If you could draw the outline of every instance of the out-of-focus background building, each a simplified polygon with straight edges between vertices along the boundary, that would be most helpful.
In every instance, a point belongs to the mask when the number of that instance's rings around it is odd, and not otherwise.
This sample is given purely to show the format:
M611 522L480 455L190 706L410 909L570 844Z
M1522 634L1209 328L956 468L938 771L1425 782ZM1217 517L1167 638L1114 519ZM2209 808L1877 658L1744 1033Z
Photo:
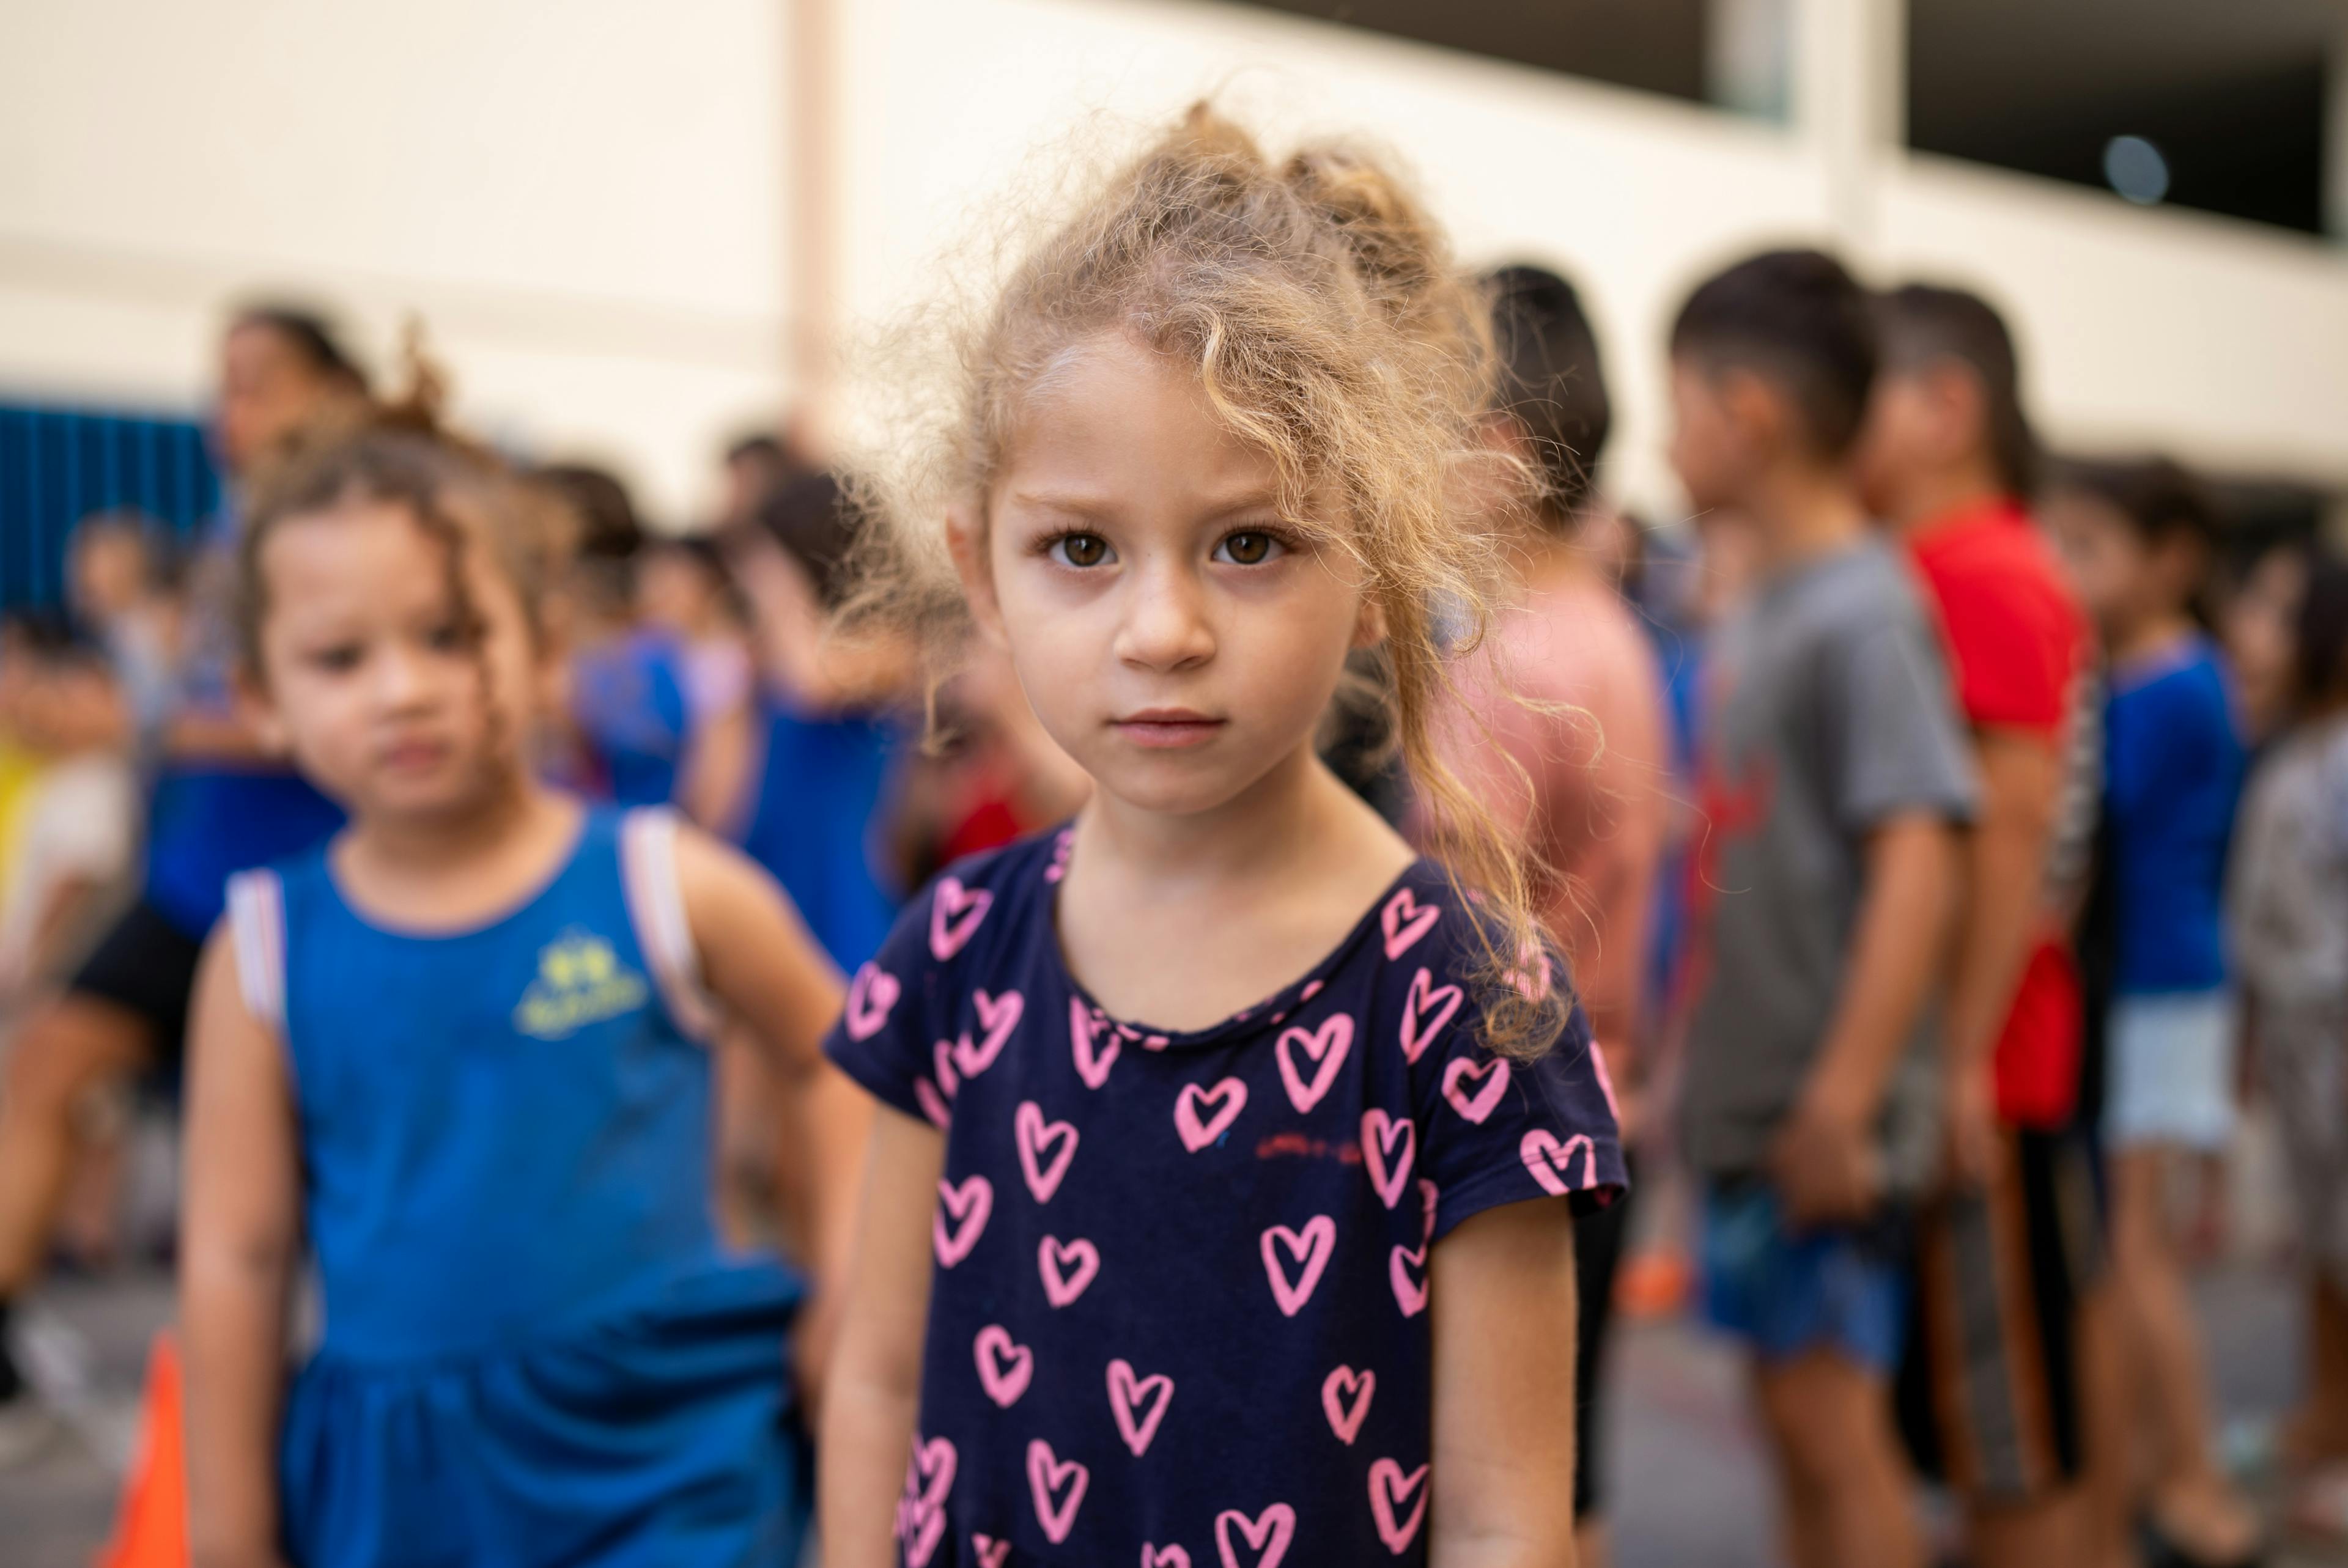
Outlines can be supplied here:
M1766 239L1828 240L1881 276L1928 272L1982 287L2014 317L2047 432L2067 448L2161 446L2240 483L2253 509L2309 520L2348 488L2348 12L2325 0L699 0L677 8L596 0L417 0L397 6L91 0L11 9L0 32L0 398L13 412L0 452L0 598L51 591L57 533L98 500L130 499L185 520L209 496L180 421L193 421L223 303L262 288L333 302L382 360L410 313L427 320L473 422L521 448L608 455L672 520L701 509L712 447L806 393L854 327L926 291L940 248L1086 122L1108 137L1212 90L1275 129L1368 126L1407 158L1472 256L1547 258L1580 277L1601 320L1622 409L1612 477L1628 499L1668 517L1675 500L1658 453L1659 339L1671 306L1701 268ZM123 428L21 416L27 410L142 415Z

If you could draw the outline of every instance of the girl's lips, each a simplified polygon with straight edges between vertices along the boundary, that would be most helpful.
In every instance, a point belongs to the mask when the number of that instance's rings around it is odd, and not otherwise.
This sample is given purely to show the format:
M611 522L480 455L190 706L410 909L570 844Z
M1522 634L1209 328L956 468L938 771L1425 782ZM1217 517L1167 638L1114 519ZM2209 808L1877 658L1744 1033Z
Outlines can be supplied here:
M1212 738L1227 722L1186 710L1158 710L1153 708L1112 722L1112 726L1124 737L1140 746L1156 749L1169 749L1200 744Z

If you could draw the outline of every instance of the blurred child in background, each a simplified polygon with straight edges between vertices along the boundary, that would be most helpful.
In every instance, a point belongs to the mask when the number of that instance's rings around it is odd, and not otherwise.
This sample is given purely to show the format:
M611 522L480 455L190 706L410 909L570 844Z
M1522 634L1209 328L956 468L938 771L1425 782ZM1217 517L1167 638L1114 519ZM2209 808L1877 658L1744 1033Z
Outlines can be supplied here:
M1965 1500L1971 1559L1984 1568L2081 1561L2078 1480L2083 1465L2075 1337L2079 1299L2097 1266L2089 1150L2071 1131L2079 1076L2081 995L2066 934L2080 891L2054 873L2083 864L2084 824L2068 825L2075 853L2061 853L2065 804L2093 797L2070 786L2096 670L2092 632L2054 554L2023 504L2035 485L2036 447L2021 402L2019 367L2006 324L1983 300L1962 291L1913 283L1880 298L1876 310L1883 356L1859 456L1864 498L1906 548L1928 589L1953 672L1981 794L1966 847L1967 887L1943 1031L1942 1167L1916 1226L1918 1320L1902 1378L1903 1414L1917 1453Z
M1452 508L1489 399L1485 306L1423 210L1379 165L1333 147L1270 161L1242 131L1199 107L1026 257L963 346L962 392L882 518L922 564L948 544L971 610L1049 733L1096 784L1075 823L941 876L858 977L828 1050L882 1102L825 1443L824 1542L831 1568L1061 1563L1552 1563L1571 1561L1573 1219L1623 1182L1601 1061L1528 900L1520 862L1435 752L1429 721L1445 682L1429 600L1477 630L1490 544ZM1322 761L1314 744L1350 651L1384 646L1395 673L1398 735L1457 871L1420 857ZM951 589L918 576L885 603L928 610Z
M2271 749L2250 784L2233 850L2230 914L2259 1076L2282 1131L2307 1285L2305 1381L2301 1401L2281 1435L2281 1455L2298 1474L2291 1522L2335 1548L2348 1544L2348 566L2333 559L2302 557L2293 677Z
M2235 1012L2221 911L2226 856L2246 755L2230 676L2197 616L2216 547L2216 512L2203 489L2172 462L2071 465L2055 480L2043 509L2098 631L2108 664L2104 720L2103 836L2110 890L2113 991L2104 1020L2106 1061L2102 1133L2110 1167L2112 1259L2139 1411L2154 1440L2150 1525L2196 1562L2245 1561L2257 1546L2257 1520L2215 1464L2207 1375L2169 1212L2177 1175L2191 1157L2222 1153L2233 1129Z
M1607 558L1590 554L1582 525L1610 516L1593 477L1611 427L1611 406L1595 335L1572 287L1550 272L1519 264L1489 275L1501 384L1488 437L1513 460L1489 520L1516 579L1496 620L1479 679L1463 681L1464 709L1442 728L1447 755L1470 788L1524 839L1535 867L1533 895L1545 927L1569 957L1579 997L1613 1084L1626 1142L1635 1135L1647 1031L1643 989L1667 787L1663 701L1653 648L1618 594ZM1589 1568L1611 1562L1603 1522L1600 1378L1629 1203L1591 1214L1575 1225L1578 1316L1576 1517L1581 1562Z
M236 702L231 676L232 559L241 525L235 509L304 432L350 423L366 407L366 378L324 319L297 309L258 305L237 313L221 340L214 446L228 485L229 506L190 566L178 682L157 733L139 897L103 935L58 994L35 1010L12 1047L0 1095L0 1458L14 1447L10 1433L50 1427L10 1353L12 1304L31 1284L46 1255L79 1137L76 1112L93 1089L157 1069L176 1072L202 938L221 912L229 874L316 842L341 820L337 808L263 745Z
M420 400L300 456L259 501L242 541L242 668L272 734L349 808L350 826L324 847L236 879L230 917L207 948L196 1012L182 1256L191 1539L197 1565L791 1562L805 1502L784 1350L801 1285L775 1265L725 1255L710 1217L709 1034L729 1012L766 1042L819 1170L845 1178L861 1149L862 1106L814 1049L839 1000L839 982L770 882L738 856L662 810L593 810L540 784L529 746L560 661L544 618L556 561L551 509L485 453L437 432ZM324 1341L288 1388L283 1372L288 1290L305 1241L324 1286ZM824 1184L802 1225L836 1271L850 1204L844 1179ZM802 1337L798 1371L810 1384L822 1353Z
M1706 1184L1704 1253L1706 1302L1713 1320L1745 1342L1780 1482L1788 1556L1797 1568L1914 1568L1922 1553L1890 1400L1905 1319L1902 1204L1918 1197L1932 1172L1935 1002L1959 893L1958 828L1972 814L1975 788L1938 649L1907 571L1869 527L1849 468L1878 365L1869 298L1831 258L1792 251L1756 256L1707 281L1684 305L1672 333L1673 459L1694 507L1741 512L1757 547L1756 585L1708 649L1704 796L1711 835L1698 854L1697 883L1707 901L1684 1088L1684 1153Z

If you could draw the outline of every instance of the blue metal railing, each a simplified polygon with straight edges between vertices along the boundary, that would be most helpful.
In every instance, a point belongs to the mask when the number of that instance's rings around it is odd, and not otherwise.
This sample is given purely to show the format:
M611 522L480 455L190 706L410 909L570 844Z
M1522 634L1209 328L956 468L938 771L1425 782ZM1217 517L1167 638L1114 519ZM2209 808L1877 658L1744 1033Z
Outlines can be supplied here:
M217 509L221 491L199 424L189 419L114 410L0 403L0 608L57 602L62 597L65 547L75 524L93 512L135 507L184 535Z

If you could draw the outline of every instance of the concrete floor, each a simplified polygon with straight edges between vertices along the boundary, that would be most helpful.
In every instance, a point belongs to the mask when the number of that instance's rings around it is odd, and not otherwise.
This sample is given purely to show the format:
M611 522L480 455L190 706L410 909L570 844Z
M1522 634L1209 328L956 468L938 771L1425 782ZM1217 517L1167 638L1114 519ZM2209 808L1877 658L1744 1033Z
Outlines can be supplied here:
M1683 1322L1631 1327L1622 1334L1612 1420L1612 1508L1620 1568L1768 1568L1776 1562L1767 1482L1742 1402L1738 1367L1721 1344ZM169 1313L169 1281L146 1273L49 1286L21 1314L38 1378L61 1395L74 1429L36 1464L0 1475L0 1563L6 1568L87 1568L111 1520L119 1471L131 1448L137 1395L148 1338ZM2199 1298L2211 1332L2214 1375L2230 1417L2271 1411L2287 1401L2297 1375L2297 1304L2286 1280L2271 1272L2236 1268L2203 1280ZM2276 1568L2320 1568L2315 1559L2287 1558Z

